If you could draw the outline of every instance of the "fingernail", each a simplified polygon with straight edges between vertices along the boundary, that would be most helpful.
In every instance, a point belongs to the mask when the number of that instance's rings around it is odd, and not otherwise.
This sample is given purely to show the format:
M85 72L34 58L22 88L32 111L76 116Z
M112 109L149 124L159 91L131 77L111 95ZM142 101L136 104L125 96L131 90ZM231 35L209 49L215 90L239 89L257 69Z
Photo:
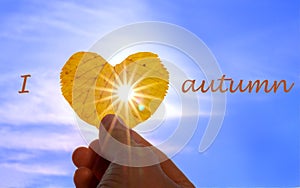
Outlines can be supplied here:
M127 144L128 140L129 129L123 123L121 119L114 115L110 114L108 115L107 115L102 119L101 124L102 125L105 130L106 128L107 133L117 140L122 143ZM110 138L105 135L100 136L101 130L99 130L99 138L103 137L104 138ZM102 135L104 133L106 133L102 131Z
M101 121L101 125L103 125L104 126L106 130L108 130L112 128L116 129L120 129L125 130L126 128L122 120L118 117L112 114L109 114L105 116Z

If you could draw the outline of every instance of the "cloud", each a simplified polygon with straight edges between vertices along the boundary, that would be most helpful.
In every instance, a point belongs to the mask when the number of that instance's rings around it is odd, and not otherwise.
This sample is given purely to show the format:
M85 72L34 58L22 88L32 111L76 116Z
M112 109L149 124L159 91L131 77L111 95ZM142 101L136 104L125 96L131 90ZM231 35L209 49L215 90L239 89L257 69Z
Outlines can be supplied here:
M33 183L33 177L27 174L23 173L21 173L15 169L14 168L2 166L0 165L1 166L0 175L1 179L0 184L1 187L29 187L29 185Z
M1 12L0 38L2 42L1 50L5 55L1 57L0 85L2 89L0 97L0 126L0 152L14 152L14 155L2 157L0 163L1 187L33 187L67 185L73 184L72 179L73 169L70 165L70 153L79 145L85 144L82 138L75 127L75 123L73 111L61 94L59 80L60 69L66 59L75 52L79 50L85 50L107 32L130 22L141 21L150 17L150 13L157 14L144 3L136 0L128 2L120 1L105 1L98 2L52 1L47 2L33 1L23 1L19 2L20 9L13 7L14 12ZM28 79L26 87L30 92L26 94L18 94L22 84L20 76L25 71L33 76ZM39 156L40 152L48 156ZM56 158L62 154L61 158Z
M58 131L54 132L55 131L49 131L49 127L44 125L40 125L44 128L36 127L35 129L26 131L22 130L20 131L16 130L0 129L1 136L0 141L0 148L15 149L37 150L52 151L63 151L70 152L74 150L77 146L85 144L79 134L74 131L69 131L73 129L69 129L68 131L62 127L57 127Z
M19 12L15 12L11 15L2 20L3 24L3 28L0 33L0 37L26 41L38 40L44 37L44 34L53 36L53 34L59 32L59 35L74 35L90 38L99 36L99 34L104 34L104 28L113 29L117 25L119 26L129 22L133 22L148 17L149 10L148 9L143 2L135 0L128 2L121 1L113 2L106 0L97 3L89 2L79 3L72 1L65 2L54 0L56 1L46 2L31 1L28 3L20 2L26 7Z
M20 172L28 173L32 173L42 175L55 175L64 176L70 174L70 171L63 170L62 166L59 166L51 164L31 164L13 163L2 163L0 166L3 168L11 168L16 170Z
M6 161L23 161L34 158L36 156L32 153L19 152L15 153L12 155L7 155L7 152L6 155L0 156L4 158L5 158Z
M94 3L77 3L73 1L66 2L58 1L45 2L31 1L19 12L15 12L10 16L4 14L3 26L1 27L0 36L5 39L17 39L19 47L28 43L21 40L21 37L30 42L30 46L26 45L26 50L18 52L19 56L15 56L16 52L15 47L8 44L8 52L5 58L9 58L14 55L14 61L11 63L3 64L3 70L13 68L13 72L1 71L0 81L0 85L5 88L1 95L0 123L18 124L35 123L43 123L70 124L74 123L72 110L61 95L59 83L59 71L64 62L71 54L67 54L66 51L73 51L75 46L83 50L86 48L87 41L95 42L106 31L122 25L131 21L136 21L148 16L149 11L147 6L143 2L137 1L131 1L130 3L122 1L118 2L105 1ZM21 95L17 93L21 86L20 72L24 72L24 69L33 76L27 80L27 86L31 93ZM50 42L52 45L54 41L56 48L46 47ZM18 61L23 63L26 58L26 64L19 64ZM41 45L38 41L42 41L46 45ZM10 86L6 83L12 83L13 87ZM22 60L17 58L22 56ZM61 42L62 39L67 42ZM117 4L122 6L114 6Z
M0 187L43 187L47 185L51 185L56 187L60 186L61 187L72 186L72 182L71 178L74 171L74 166L71 162L71 157L66 161L65 156L70 156L69 152L63 152L44 151L32 149L28 150L20 149L12 151L13 150L4 150L6 154L1 154L0 159L0 176L2 181L0 183ZM69 179L69 181L61 182L62 179Z
M19 88L13 87L7 90L3 93L5 94L4 99L0 104L1 105L0 112L0 123L14 124L14 125L46 123L63 124L74 124L73 114L71 109L61 94L60 90L59 77L59 73L53 71L41 72L43 73L35 72L31 73L32 77L28 78L26 87L29 93L25 94L19 94L18 91L21 87L22 83L18 86ZM6 79L6 83L14 83L15 77L8 76Z

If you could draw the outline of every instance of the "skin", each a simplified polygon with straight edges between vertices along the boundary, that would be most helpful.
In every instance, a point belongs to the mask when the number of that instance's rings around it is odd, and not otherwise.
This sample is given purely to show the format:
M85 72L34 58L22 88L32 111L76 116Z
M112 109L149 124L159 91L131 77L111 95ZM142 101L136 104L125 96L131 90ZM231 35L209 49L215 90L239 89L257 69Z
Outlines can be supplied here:
M179 187L184 188L190 188L194 186L182 172L178 168L173 162L169 159L159 164L143 167L135 167L123 166L109 161L103 158L94 151L91 147L95 148L100 147L99 139L92 142L88 148L84 147L78 147L73 153L72 159L74 164L77 168L74 175L74 182L77 188L94 188L99 187L104 188L108 187L112 188L127 187L137 187L150 188L154 187L159 188L175 188ZM128 145L141 147L146 146L151 146L151 144L138 134L132 130L126 128L121 121L113 115L107 115L101 122L102 125L115 139ZM153 153L154 155L167 157L162 152L157 149ZM130 134L131 140L126 139L127 134Z

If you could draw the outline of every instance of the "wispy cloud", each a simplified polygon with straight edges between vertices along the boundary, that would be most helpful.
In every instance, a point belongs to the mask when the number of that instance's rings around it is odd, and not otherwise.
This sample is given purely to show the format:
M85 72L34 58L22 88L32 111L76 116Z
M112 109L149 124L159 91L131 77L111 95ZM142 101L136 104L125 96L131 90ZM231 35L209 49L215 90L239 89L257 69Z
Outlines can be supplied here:
M55 185L55 187L61 187L72 186L71 178L75 167L71 163L71 159L65 160L66 156L70 156L69 152L62 151L58 152L38 150L34 149L20 149L12 151L5 149L6 153L0 155L0 175L1 179L0 186L3 187L43 187L49 185ZM70 181L61 182L61 179L70 179ZM51 181L54 177L55 181ZM3 148L0 149L3 151Z
M104 28L111 29L117 25L121 25L131 21L133 22L148 17L148 8L141 2L136 0L128 2L121 1L117 2L113 2L105 0L97 3L89 2L79 4L73 1L65 2L60 1L42 2L32 1L27 4L27 9L17 12L3 20L3 28L0 33L0 37L20 40L21 39L26 41L31 40L37 40L43 38L45 34L51 36L55 33L70 35L76 35L88 38L99 36L99 34L104 34ZM116 3L120 4L116 8Z
M74 168L71 163L70 153L79 145L86 144L75 127L76 123L72 109L61 94L59 80L59 71L65 60L78 50L85 50L106 33L127 23L150 19L150 13L155 14L144 2L135 0L128 2L123 1L79 2L72 1L64 2L55 0L47 2L33 1L19 1L20 11L1 14L0 38L3 44L0 48L6 54L1 57L0 85L3 89L1 93L0 110L0 135L0 152L14 151L13 155L1 156L0 163L0 177L5 179L0 182L0 187L35 187L73 185L72 176ZM21 88L22 80L19 76L25 71L33 76L28 79L26 88L31 92L27 94L18 94L18 90ZM57 159L57 155L62 157Z
M0 129L1 136L0 141L1 139L0 148L15 149L37 150L56 151L63 151L70 152L74 150L77 146L85 144L78 132L72 131L72 129L67 130L62 127L57 127L57 132L52 131L50 132L48 127L44 125L40 124L44 128L38 127L34 128L36 129L26 131L26 128L21 131L16 130L4 129Z
M2 163L0 166L3 168L11 168L16 170L20 172L27 173L37 174L42 175L64 175L62 176L70 174L71 172L65 169L64 170L60 164L60 166L51 164L31 164L13 163Z
M6 90L3 97L4 99L0 104L1 105L0 112L1 120L0 118L0 123L15 124L19 124L19 125L31 123L35 124L40 123L70 124L74 124L73 114L71 109L64 99L60 92L59 73L54 71L49 71L41 73L36 72L31 73L32 77L28 78L26 87L30 92L27 94L19 94L18 92L21 88L22 83L19 85L14 82L17 80L15 79L21 80L22 79L10 76L1 79L6 79L5 83L15 83L16 87L11 88Z

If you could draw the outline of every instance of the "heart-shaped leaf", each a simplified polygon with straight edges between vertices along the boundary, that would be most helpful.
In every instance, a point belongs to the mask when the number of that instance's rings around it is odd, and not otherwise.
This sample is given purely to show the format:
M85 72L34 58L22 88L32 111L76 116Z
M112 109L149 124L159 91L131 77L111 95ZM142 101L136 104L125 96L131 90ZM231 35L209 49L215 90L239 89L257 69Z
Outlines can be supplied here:
M71 56L62 69L61 76L62 94L69 103L80 118L90 124L99 127L101 119L108 114L115 114L120 117L124 121L126 125L132 128L138 124L146 120L154 113L161 103L168 89L169 78L169 74L156 54L149 52L141 52L130 55L122 62L113 67L104 59L96 53L86 52L78 52Z

